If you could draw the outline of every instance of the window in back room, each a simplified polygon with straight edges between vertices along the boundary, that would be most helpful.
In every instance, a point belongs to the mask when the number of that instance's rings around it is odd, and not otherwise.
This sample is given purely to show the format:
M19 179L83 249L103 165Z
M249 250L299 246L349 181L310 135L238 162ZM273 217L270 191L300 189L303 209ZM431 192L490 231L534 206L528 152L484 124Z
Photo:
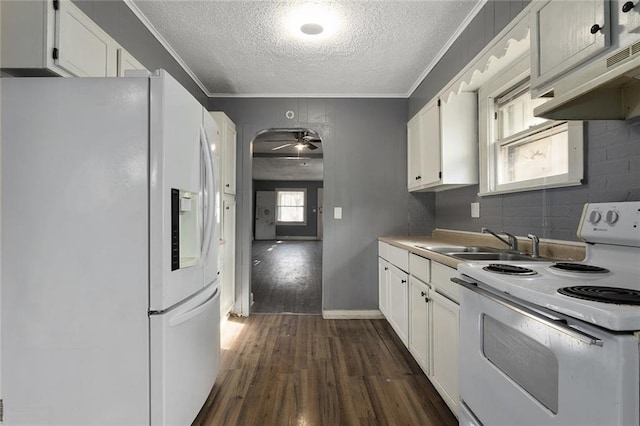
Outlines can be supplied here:
M306 189L276 189L276 212L277 224L283 225L302 224L306 224Z

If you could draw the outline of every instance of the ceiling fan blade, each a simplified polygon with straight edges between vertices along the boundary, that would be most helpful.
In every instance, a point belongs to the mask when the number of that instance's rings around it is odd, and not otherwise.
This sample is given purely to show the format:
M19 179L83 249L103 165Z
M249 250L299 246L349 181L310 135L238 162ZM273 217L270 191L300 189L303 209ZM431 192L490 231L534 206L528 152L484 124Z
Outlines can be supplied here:
M287 143L285 144L284 144L280 146L272 148L272 152L273 151L277 150L282 149L291 145L292 145L291 143Z

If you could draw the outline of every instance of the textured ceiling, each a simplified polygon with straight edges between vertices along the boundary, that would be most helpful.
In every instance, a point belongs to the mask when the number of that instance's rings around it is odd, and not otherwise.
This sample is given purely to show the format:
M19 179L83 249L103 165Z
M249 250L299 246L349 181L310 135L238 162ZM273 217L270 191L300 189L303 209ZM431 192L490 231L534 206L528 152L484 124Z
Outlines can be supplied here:
M254 180L291 181L323 181L323 153L321 140L315 132L309 129L299 128L284 129L270 129L257 135L253 142L253 155L252 176ZM296 146L303 135L307 136L316 149L303 148L298 150Z
M440 0L318 1L312 2L331 11L339 19L334 34L328 38L303 36L291 32L287 20L304 1L202 0L198 1L126 0L133 10L186 67L209 95L270 96L405 97L409 95L479 8L485 0Z
M290 181L323 181L323 158L308 158L302 157L253 157L252 176L253 180Z

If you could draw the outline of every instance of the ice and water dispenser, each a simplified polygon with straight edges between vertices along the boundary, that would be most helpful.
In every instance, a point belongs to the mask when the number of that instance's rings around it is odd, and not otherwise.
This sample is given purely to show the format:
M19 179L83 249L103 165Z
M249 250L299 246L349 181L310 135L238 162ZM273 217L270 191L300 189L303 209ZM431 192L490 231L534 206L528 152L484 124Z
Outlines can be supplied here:
M199 262L201 253L201 244L199 196L198 193L175 189L171 189L171 271L195 265Z

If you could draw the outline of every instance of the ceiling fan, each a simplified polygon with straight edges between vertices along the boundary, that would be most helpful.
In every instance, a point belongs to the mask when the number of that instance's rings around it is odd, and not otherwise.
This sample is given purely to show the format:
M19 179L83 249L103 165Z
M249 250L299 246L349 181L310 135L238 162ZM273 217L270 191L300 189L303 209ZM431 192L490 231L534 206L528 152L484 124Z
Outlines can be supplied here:
M291 132L293 139L278 139L266 140L269 142L288 142L279 146L272 148L272 151L280 150L289 146L293 145L300 150L304 149L315 150L319 147L313 144L322 142L314 133L307 131L293 131Z

